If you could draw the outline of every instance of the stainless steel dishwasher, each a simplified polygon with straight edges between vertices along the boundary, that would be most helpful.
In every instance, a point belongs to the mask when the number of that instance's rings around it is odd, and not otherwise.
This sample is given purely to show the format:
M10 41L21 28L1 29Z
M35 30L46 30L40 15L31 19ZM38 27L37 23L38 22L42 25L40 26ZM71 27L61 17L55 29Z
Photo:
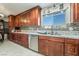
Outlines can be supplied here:
M35 51L38 51L38 35L35 35L29 34L29 48Z

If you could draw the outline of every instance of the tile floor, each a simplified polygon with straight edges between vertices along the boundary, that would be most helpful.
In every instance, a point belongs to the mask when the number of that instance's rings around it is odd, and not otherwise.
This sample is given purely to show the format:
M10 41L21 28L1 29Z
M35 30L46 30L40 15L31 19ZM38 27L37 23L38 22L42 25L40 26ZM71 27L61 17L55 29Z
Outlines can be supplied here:
M40 54L32 51L19 45L12 42L8 40L5 40L2 44L0 41L0 56L44 56Z

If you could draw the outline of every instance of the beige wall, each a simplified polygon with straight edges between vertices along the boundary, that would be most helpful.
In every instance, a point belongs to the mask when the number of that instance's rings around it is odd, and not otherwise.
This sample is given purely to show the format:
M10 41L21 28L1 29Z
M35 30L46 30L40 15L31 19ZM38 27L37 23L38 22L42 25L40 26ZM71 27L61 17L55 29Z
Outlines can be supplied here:
M69 9L66 10L66 16L65 17L66 23L70 23L71 21L70 22L71 17L71 13L70 8L71 10L70 5L71 4L64 4L64 7Z

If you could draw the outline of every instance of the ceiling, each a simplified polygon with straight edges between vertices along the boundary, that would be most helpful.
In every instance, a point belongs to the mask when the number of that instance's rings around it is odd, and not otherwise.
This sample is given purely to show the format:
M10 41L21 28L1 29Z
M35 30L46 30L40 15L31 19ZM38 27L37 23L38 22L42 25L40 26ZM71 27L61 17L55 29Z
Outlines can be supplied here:
M0 3L0 13L7 15L5 16L12 15L16 15L24 11L34 7L38 5L42 8L52 5L52 3Z

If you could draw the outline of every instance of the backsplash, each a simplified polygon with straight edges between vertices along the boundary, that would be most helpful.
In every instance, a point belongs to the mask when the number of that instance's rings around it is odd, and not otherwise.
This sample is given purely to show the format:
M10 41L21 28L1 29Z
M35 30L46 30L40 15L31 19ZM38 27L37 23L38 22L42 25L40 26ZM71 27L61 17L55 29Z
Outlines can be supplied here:
M54 34L61 35L79 35L79 31L53 31Z
M69 30L69 27L64 26L66 27L61 26L59 27L60 26L52 27L53 26L48 27L47 25L47 27L41 26L36 27L38 26L25 26L20 28L22 29L20 30L25 31L32 31L39 32L43 33L41 32L45 33L43 32L51 34L64 35L68 34L71 35L79 35L79 29L75 30Z

